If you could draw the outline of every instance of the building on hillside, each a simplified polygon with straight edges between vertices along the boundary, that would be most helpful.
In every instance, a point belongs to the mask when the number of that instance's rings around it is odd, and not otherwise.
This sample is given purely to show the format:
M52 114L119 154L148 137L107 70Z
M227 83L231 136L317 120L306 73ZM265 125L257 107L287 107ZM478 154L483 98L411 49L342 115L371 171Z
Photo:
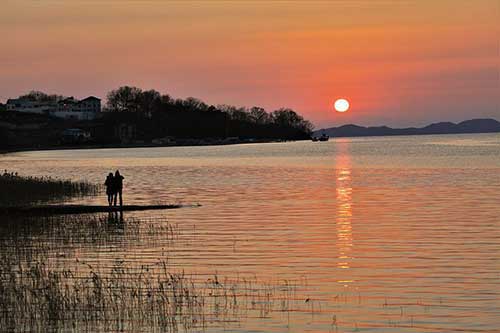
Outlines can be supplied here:
M101 111L101 102L99 98L92 96L86 98L81 100L77 100L72 97L61 100L57 102L55 106L55 110L51 111L50 114L57 117L62 118L68 119L91 120L97 118Z
M26 99L19 98L17 99L8 99L6 106L8 111L13 111L30 113L43 114L47 114L52 108L53 110L53 106L50 102L40 101L34 101Z
M90 96L82 100L78 100L72 97L57 101L34 101L27 99L20 98L16 99L9 99L7 102L7 111L13 111L30 113L45 114L65 119L86 120L92 120L98 117L101 111L101 101L98 97Z

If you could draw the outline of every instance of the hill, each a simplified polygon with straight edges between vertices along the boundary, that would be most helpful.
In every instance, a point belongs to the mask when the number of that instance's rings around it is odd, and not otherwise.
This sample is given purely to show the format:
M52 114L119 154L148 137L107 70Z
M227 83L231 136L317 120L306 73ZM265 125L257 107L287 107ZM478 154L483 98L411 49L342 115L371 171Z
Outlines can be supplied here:
M434 134L449 134L472 133L485 133L500 132L500 122L494 119L471 119L459 123L445 122L434 123L424 127L418 128L404 128L400 129L387 127L388 126L370 127L365 127L351 124L318 130L313 132L314 137L325 134L331 137L348 137L371 136L415 135Z

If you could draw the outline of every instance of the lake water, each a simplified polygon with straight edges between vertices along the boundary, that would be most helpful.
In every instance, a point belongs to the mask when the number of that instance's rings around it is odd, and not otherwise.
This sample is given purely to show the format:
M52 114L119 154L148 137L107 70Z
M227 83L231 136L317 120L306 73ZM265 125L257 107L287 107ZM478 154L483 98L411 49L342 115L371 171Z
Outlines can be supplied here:
M222 146L44 151L9 154L0 157L0 168L16 171L23 175L44 175L103 183L106 173L119 169L125 177L124 199L126 204L184 203L187 207L176 210L124 214L125 224L132 219L143 221L143 225L170 222L183 234L177 243L160 235L139 233L136 239L128 239L115 230L96 246L74 243L49 255L57 265L65 265L77 259L102 268L115 259L146 265L165 257L173 267L202 278L216 274L222 277L250 276L273 284L291 280L295 287L292 304L285 309L273 308L263 314L250 312L238 322L222 322L206 327L205 331L265 332L500 332L500 134L472 135L412 136L370 138L334 139L327 142L297 142ZM106 204L104 196L72 200L78 202Z

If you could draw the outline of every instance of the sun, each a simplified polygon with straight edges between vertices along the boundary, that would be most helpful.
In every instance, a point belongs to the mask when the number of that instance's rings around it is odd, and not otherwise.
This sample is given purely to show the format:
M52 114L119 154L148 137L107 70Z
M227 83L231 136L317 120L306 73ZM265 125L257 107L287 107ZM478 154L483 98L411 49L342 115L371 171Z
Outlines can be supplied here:
M334 104L334 107L337 112L344 112L348 111L349 107L350 106L348 101L345 99L337 99Z

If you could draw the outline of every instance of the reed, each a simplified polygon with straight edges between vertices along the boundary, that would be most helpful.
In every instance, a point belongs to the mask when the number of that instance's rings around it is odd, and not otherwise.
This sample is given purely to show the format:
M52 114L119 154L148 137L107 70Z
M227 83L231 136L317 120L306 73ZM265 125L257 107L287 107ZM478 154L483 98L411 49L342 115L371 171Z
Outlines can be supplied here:
M18 206L29 205L41 202L49 202L75 196L93 195L98 194L100 190L100 186L83 181L77 182L66 180L60 180L49 177L41 177L21 176L17 173L4 171L0 176L0 206Z
M224 324L238 322L248 310L258 311L261 317L267 317L272 310L275 293L290 285L259 287L257 281L221 279L217 274L203 282L182 272L172 272L165 261L152 265L131 266L121 261L116 261L108 273L102 273L90 265L81 263L78 269L59 269L51 268L42 260L22 264L3 256L0 267L0 329L5 330L22 327L29 331L46 329L51 327L81 329L115 328L124 331L161 330L161 331L198 330L210 324Z
M183 235L184 229L166 221L126 218L122 221L113 215L99 215L51 216L41 217L19 216L9 218L8 223L0 224L0 264L0 331L40 331L44 330L67 331L162 331L166 332L189 331L200 331L209 326L224 327L233 325L248 317L267 318L274 311L294 311L296 284L292 281L279 281L275 283L260 281L255 277L222 277L216 273L209 277L205 275L189 275L176 265L169 265L169 259L163 256L152 262L129 261L120 259L105 263L78 258L76 254L103 246L140 246L145 242L152 245L154 239L162 239L161 245L168 252L169 246L180 246L192 234Z
M97 249L112 246L119 248L135 245L139 246L144 243L155 244L161 240L161 246L167 246L179 241L181 231L178 225L169 223L166 219L157 219L153 221L142 220L128 217L122 219L118 213L111 213L107 214L91 214L40 216L18 215L11 216L7 215L1 216L0 231L0 252L5 254L19 261L30 261L44 253L50 256L72 257L77 250L95 251Z

